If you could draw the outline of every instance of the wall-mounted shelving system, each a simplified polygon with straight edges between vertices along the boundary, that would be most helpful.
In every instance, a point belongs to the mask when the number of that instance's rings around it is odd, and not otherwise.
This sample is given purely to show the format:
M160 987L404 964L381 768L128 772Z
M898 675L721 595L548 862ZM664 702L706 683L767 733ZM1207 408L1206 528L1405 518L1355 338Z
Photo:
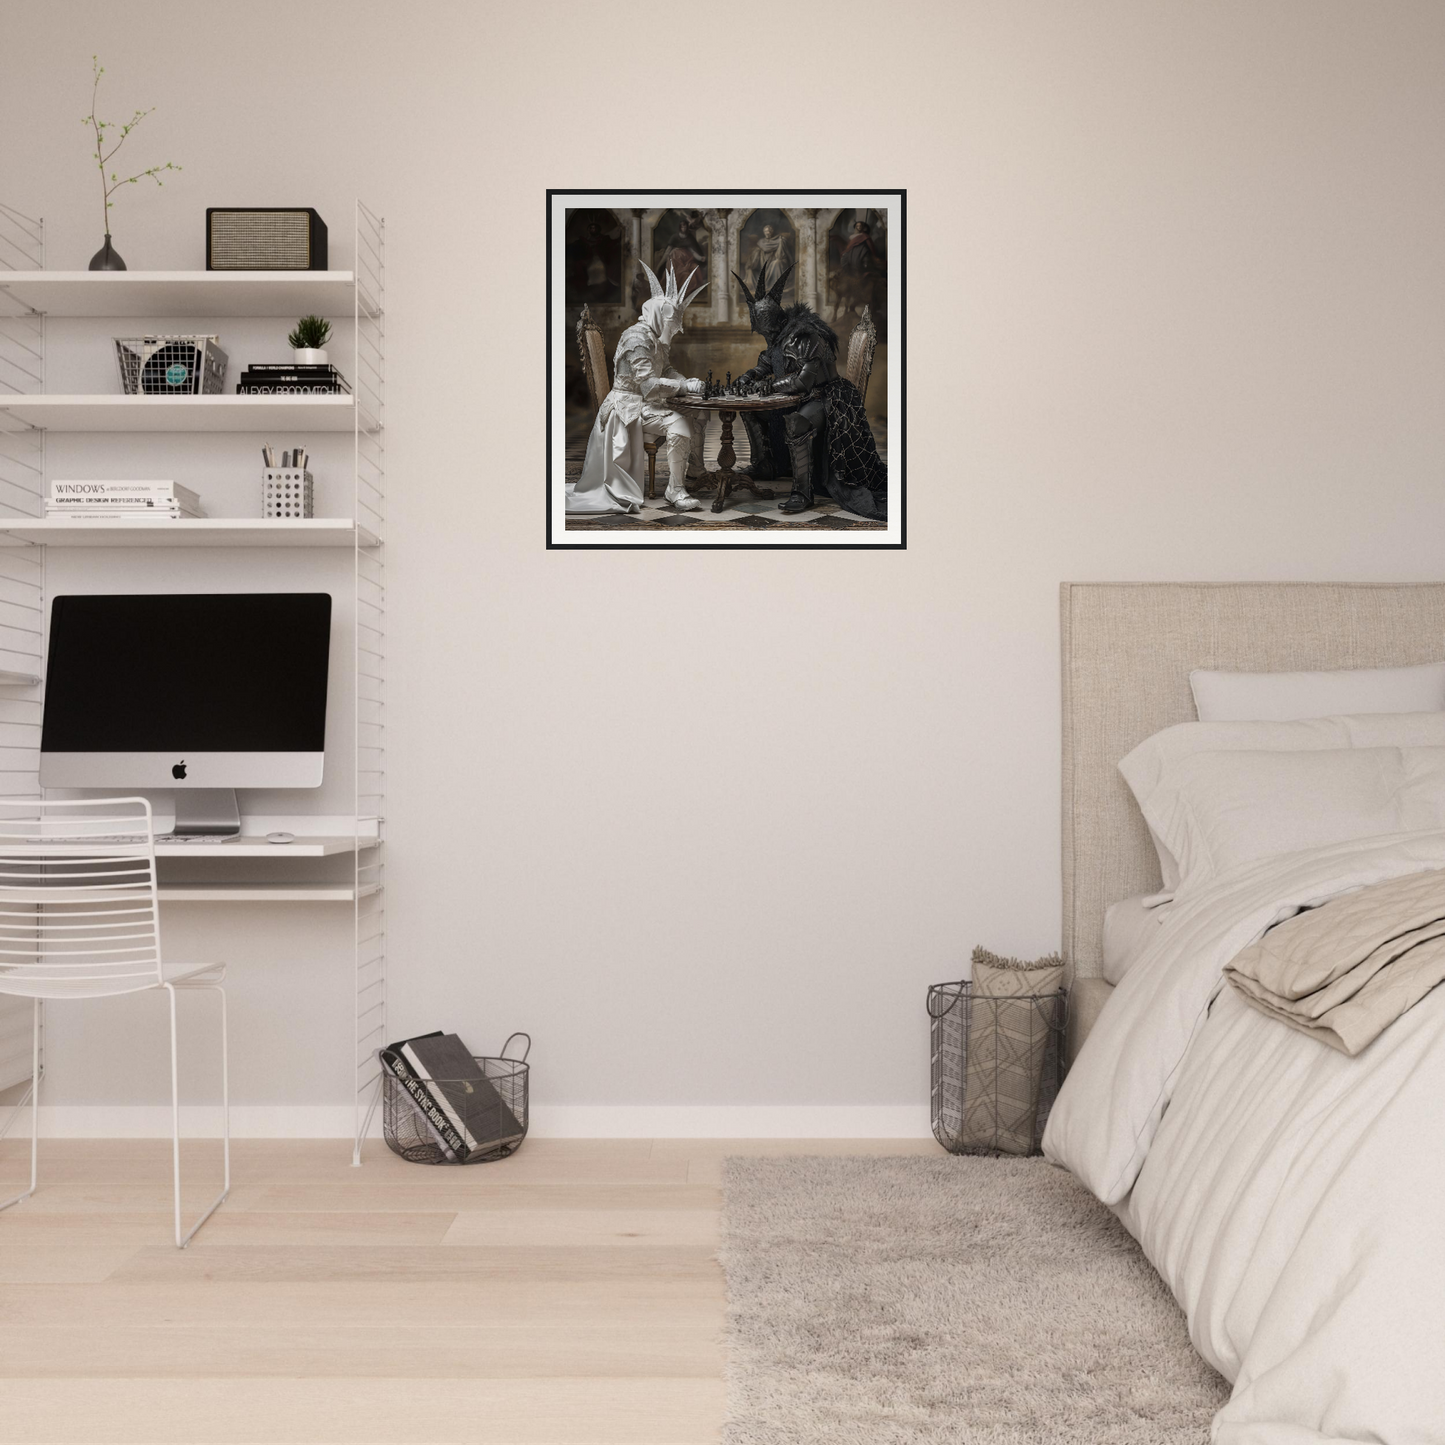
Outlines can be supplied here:
M317 272L47 271L44 224L0 202L0 795L38 798L47 554L51 548L190 548L349 549L353 559L351 681L354 723L351 833L300 834L283 852L259 839L209 845L161 845L157 854L199 860L352 857L348 882L163 881L158 892L162 902L351 905L355 978L351 1014L356 1164L380 1088L376 1050L386 1037L386 936L384 898L385 690L384 222L358 200L355 209L353 270ZM47 435L58 433L254 432L352 434L351 516L295 520L226 517L167 521L46 519ZM223 395L172 397L50 393L46 386L47 318L291 318L308 313L336 316L350 312L354 325L350 395L298 397ZM29 1078L29 1003L0 997L0 1090Z
M211 395L191 397L59 394L0 398L0 411L22 425L58 431L81 432L185 432L284 431L339 432L374 429L374 418L364 417L352 396L287 396Z

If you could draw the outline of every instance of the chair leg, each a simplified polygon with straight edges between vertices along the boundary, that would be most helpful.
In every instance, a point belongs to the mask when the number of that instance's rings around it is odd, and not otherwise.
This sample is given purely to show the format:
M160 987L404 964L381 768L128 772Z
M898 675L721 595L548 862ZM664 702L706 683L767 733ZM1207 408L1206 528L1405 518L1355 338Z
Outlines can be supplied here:
M166 983L170 1012L173 1137L173 1172L175 1241L178 1249L184 1249L200 1228L228 1196L230 1187L228 1054L226 1001L223 987L215 984L195 984L178 986L212 990L219 995L220 1003L223 1112L223 1189L187 1233L182 1234L181 1204L180 1129L177 1034L176 992L178 985Z
M658 449L659 443L644 441L644 450L647 456L648 474L646 489L646 498L650 500L655 498L656 493L655 484L655 474Z
M37 997L33 1002L32 1073L28 1095L31 1107L31 1162L29 1187L25 1192L0 1203L0 1210L6 1209L26 1200L36 1191L38 1174L38 1108L40 1088L40 1038L41 1000ZM15 1107L16 1112L25 1101L23 1097Z

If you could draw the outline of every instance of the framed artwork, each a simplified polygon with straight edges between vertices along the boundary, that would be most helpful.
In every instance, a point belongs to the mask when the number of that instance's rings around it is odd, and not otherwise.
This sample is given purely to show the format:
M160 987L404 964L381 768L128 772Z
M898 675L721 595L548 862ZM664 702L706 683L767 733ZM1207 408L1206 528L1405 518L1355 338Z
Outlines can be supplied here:
M906 547L906 223L904 191L547 191L547 547L863 547Z

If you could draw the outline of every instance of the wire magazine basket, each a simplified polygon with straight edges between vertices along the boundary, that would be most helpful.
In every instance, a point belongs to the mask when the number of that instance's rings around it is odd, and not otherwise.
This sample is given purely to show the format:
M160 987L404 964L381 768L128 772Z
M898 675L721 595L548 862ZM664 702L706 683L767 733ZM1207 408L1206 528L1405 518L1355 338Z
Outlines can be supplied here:
M473 1056L476 1064L501 1101L495 1112L496 1126L474 1142L464 1157L459 1157L440 1142L437 1132L403 1083L382 1065L382 1115L384 1140L392 1151L410 1162L424 1164L471 1164L496 1161L510 1156L521 1144L528 1130L530 1036L519 1031L508 1038L499 1056ZM474 1081L419 1079L435 1097L441 1097L452 1087L470 1094ZM507 1051L518 1037L526 1041L521 1058L506 1058Z
M1063 1079L1066 990L1046 995L984 996L974 994L970 980L930 985L927 1002L931 1023L931 1119L934 1136L950 1153L988 1155L1040 1153L1046 1120Z
M123 395L198 395L223 393L228 358L215 335L154 335L145 337L113 337Z

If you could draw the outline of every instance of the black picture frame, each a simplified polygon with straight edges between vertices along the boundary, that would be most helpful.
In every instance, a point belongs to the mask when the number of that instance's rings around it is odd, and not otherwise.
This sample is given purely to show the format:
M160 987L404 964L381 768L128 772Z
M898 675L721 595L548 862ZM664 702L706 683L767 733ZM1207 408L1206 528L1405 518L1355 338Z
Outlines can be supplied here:
M548 188L545 194L546 274L546 370L544 430L546 438L546 479L545 538L548 551L627 550L631 551L692 549L727 550L867 550L904 551L907 547L907 194L904 187L855 187L770 189L713 187L706 190L655 189L642 187L576 188ZM599 540L595 532L585 541L566 540L565 525L559 541L554 530L554 489L553 387L554 347L558 342L562 316L554 314L554 254L553 215L555 198L594 198L636 194L659 198L749 197L856 196L884 195L897 198L898 221L889 220L889 268L897 266L899 286L897 314L889 316L889 369L897 369L899 384L899 417L889 416L888 462L891 512L897 510L898 537L878 541L858 540L758 541L741 532L737 541L713 531L706 539L680 537L676 540Z

